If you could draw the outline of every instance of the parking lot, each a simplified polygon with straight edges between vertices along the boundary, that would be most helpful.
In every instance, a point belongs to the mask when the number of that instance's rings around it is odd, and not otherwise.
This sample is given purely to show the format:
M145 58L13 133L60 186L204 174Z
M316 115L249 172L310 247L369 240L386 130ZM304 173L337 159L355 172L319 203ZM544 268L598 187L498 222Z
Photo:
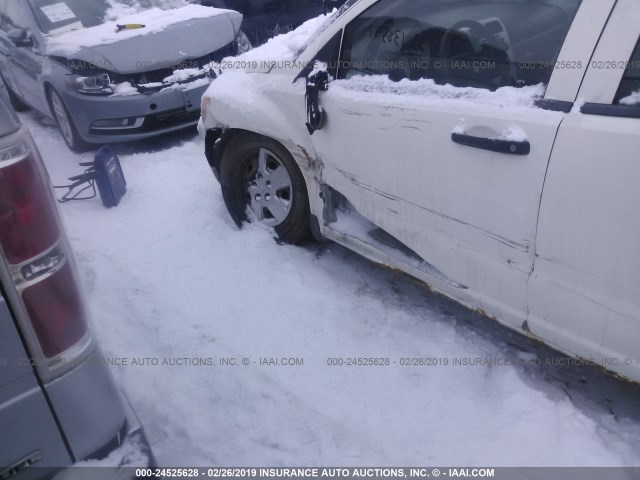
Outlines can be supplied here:
M640 228L635 207L640 201L640 129L640 4L635 0L103 0L0 0L0 479L51 479L192 476L308 478L483 476L499 478L630 478L640 473Z
M624 466L640 464L640 410L637 405L638 388L603 374L594 367L557 366L564 357L434 294L407 277L375 265L338 246L311 242L300 247L278 245L268 229L255 225L238 230L227 213L217 184L204 158L202 141L192 131L169 138L117 146L129 189L119 207L105 210L97 199L60 205L93 315L93 325L118 384L125 389L146 428L160 465L225 466L458 464L504 466ZM55 127L31 112L20 117L32 131L55 186L83 170L77 163L92 160L92 153L71 154Z

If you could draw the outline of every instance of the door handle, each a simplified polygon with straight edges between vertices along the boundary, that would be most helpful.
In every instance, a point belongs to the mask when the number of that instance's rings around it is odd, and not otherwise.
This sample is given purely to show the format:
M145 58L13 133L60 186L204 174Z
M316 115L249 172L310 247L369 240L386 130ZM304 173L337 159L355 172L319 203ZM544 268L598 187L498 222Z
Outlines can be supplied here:
M457 133L452 133L451 139L455 143L466 146L490 151L500 153L514 155L529 155L531 148L529 141L518 141L479 137Z

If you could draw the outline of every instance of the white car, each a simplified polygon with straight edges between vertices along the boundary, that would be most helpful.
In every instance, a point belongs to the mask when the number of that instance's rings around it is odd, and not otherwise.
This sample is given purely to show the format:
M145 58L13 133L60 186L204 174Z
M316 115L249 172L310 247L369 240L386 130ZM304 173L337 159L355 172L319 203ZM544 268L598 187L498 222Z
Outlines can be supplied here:
M431 288L570 355L587 359L634 381L640 381L640 4L637 0L352 0L324 21L295 54L277 39L241 58L215 80L203 98L203 114L199 128L205 139L207 159L220 181L226 205L235 221L260 220L273 227L282 240L295 243L312 234L336 241L374 261L408 273L427 283Z

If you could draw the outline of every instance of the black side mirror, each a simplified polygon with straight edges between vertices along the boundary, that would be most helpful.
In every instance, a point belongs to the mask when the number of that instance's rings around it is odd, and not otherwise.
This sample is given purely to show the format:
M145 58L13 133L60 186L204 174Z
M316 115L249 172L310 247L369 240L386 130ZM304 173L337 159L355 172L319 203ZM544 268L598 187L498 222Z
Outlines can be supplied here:
M307 120L306 126L311 136L316 131L322 129L326 120L326 115L324 110L319 104L319 91L328 91L329 81L329 75L325 68L313 72L308 76L306 86L306 94L305 98L306 102Z
M34 45L32 34L28 30L24 29L13 29L8 32L8 37L11 42L17 47L30 47Z

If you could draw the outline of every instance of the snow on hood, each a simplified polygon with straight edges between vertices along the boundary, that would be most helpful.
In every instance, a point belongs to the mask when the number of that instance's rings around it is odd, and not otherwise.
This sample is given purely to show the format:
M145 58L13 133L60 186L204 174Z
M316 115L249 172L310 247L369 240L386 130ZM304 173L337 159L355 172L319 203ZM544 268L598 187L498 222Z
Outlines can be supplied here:
M154 8L132 15L125 15L97 26L63 33L49 38L47 42L47 54L88 62L119 73L130 73L167 67L188 59L198 58L214 51L232 42L239 30L243 16L236 11L193 5L183 7L169 10ZM127 23L143 24L146 28L127 30L116 33L116 25ZM133 54L123 55L123 51Z

